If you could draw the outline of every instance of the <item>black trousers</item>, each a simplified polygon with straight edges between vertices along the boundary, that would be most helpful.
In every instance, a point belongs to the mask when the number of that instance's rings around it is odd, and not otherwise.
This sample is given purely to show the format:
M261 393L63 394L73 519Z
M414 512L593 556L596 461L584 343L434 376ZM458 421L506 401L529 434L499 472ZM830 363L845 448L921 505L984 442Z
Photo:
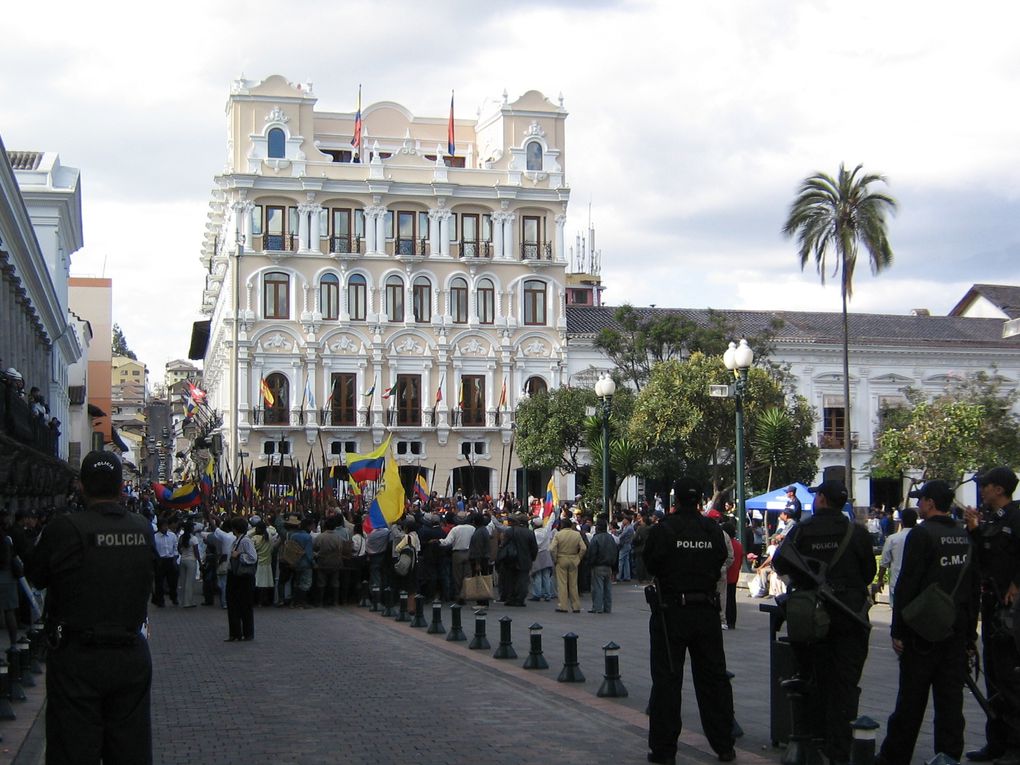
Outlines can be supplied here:
M895 708L888 721L887 734L880 751L880 762L892 765L909 765L913 756L917 738L924 717L930 689L934 708L934 752L947 754L958 762L962 756L964 744L963 686L966 669L966 643L963 636L956 636L935 645L911 636L905 642L904 650L899 659L899 689Z
M732 686L726 674L726 664L718 609L709 603L683 607L668 607L665 613L666 632L663 628L663 614L655 610L650 619L650 659L652 686L649 708L649 748L654 754L668 758L676 755L678 738L682 730L681 694L686 653L690 653L692 677L703 730L709 743L717 754L734 749Z
M1020 665L1020 654L1011 635L1000 633L996 625L996 621L991 611L986 609L982 613L983 658L987 694L998 714L997 718L986 721L986 739L990 749L999 751L1020 749L1020 679L1013 670Z
M725 622L730 629L736 626L737 609L736 602L736 595L737 583L727 583L727 593L725 613Z
M254 576L247 575L241 576L228 572L226 580L227 611L229 638L254 639Z
M174 557L161 557L157 563L155 573L155 584L153 598L155 604L162 606L165 601L165 595L169 595L170 599L175 605L178 601L177 589L178 585L178 566Z
M99 765L128 765L153 763L150 714L151 660L147 641L140 636L135 645L127 647L90 647L73 640L50 652L47 659L46 765Z
M868 633L863 627L845 621L838 615L833 617L829 636L824 640L813 644L793 643L792 647L800 676L808 681L809 710L808 727L816 736L825 740L824 753L835 762L849 762L852 741L851 722L858 716L859 688L858 684L868 651Z

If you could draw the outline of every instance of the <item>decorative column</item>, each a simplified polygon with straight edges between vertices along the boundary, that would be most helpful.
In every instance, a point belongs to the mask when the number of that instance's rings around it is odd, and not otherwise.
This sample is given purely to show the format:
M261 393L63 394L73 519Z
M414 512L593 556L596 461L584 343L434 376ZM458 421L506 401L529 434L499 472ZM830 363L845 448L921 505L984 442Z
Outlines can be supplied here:
M383 205L377 208L376 229L376 239L377 251L381 253L385 253L386 243L386 209Z
M440 226L439 221L442 210L437 208L429 209L428 216L430 221L429 232L429 247L431 256L438 256L441 250L440 239Z
M510 259L519 260L520 258L515 256L513 246L514 223L517 216L513 213L505 213L503 221L503 254L505 258Z
M303 203L298 206L299 221L298 230L298 240L299 238L298 251L304 251L310 249L309 240L309 213L311 209L311 204Z
M494 259L500 259L504 257L503 240L503 234L505 213L501 212L493 212L490 217L492 230L491 234L494 250Z
M316 252L321 251L321 237L320 224L322 207L319 204L309 203L310 223L309 249Z
M377 231L375 221L379 208L374 206L364 208L366 254L377 253L377 248L376 235Z
M253 221L252 217L255 207L254 203L246 200L243 204L241 227L244 238L244 248L245 252L249 252L253 251Z
M559 262L565 262L565 247L564 232L566 216L563 212L555 216L555 225L556 229L555 236L555 251L552 259Z
M450 210L443 209L438 211L439 215L440 230L439 235L440 239L439 243L440 249L440 255L443 257L450 257L450 238L449 225L451 214Z

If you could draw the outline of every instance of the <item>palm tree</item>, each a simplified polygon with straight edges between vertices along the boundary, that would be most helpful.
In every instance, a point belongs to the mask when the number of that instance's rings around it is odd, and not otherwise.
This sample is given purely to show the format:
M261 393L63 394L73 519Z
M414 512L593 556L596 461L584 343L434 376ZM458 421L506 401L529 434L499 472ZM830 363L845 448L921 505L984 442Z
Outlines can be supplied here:
M773 407L761 412L756 421L752 440L756 458L769 466L766 492L771 491L773 475L776 469L786 465L793 450L793 422L786 411L778 407Z
M840 277L842 303L843 351L845 477L851 500L853 495L849 371L849 335L847 306L852 294L853 276L859 249L861 245L868 254L872 273L877 274L892 263L893 253L887 237L887 213L895 213L897 203L888 195L870 191L868 187L875 183L887 183L885 177L876 174L864 173L860 164L849 173L841 163L836 180L823 173L817 173L803 180L782 231L787 238L796 237L802 271L813 257L823 285L829 268L829 257L833 259L831 275Z

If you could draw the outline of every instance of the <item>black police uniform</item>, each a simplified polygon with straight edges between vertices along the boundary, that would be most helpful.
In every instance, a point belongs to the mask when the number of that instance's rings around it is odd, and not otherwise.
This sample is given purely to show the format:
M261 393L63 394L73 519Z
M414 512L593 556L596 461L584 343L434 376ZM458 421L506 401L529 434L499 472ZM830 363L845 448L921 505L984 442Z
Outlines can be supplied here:
M725 755L734 751L732 687L727 676L716 587L729 547L720 526L693 509L679 509L650 530L644 547L643 558L647 570L656 580L662 603L652 600L652 613L649 625L652 686L649 708L649 749L657 761L667 761L676 755L678 737L682 731L681 694L685 653L690 652L694 686L704 733L715 753Z
M1012 630L1004 619L1010 612L1003 604L1003 599L1011 583L1020 586L1020 504L1014 501L996 510L984 508L979 526L969 533L974 544L981 585L981 612L983 656L987 693L998 715L986 722L987 751L996 755L1020 748L1020 678L1013 670L1020 665L1020 656Z
M815 643L793 643L792 647L801 677L808 681L809 713L808 725L815 735L825 740L824 752L834 762L849 762L852 737L850 722L856 718L860 691L858 684L868 652L868 631L849 616L829 606L830 625L827 637ZM783 556L783 550L791 545L804 557L827 563L835 556L850 522L839 509L819 509L811 516L796 524L785 538L773 560L775 571L791 577L794 589L815 587L815 582L798 572ZM867 587L875 577L876 567L870 536L864 527L855 523L847 548L834 567L826 570L826 580L836 596L854 612L863 613L867 599Z
M141 516L127 512L118 501L95 502L87 511L55 517L44 530L29 567L29 578L37 587L46 588L46 623L51 645L47 667L47 763L150 763L152 759L150 712L151 663L148 644L140 633L146 618L156 558L152 526Z
M948 515L933 515L911 531L906 539L901 567L894 594L891 637L904 645L899 664L899 690L895 708L888 721L887 734L880 751L879 762L893 765L910 764L931 689L936 724L934 728L934 750L959 760L963 752L964 740L963 691L967 645L976 638L978 579L973 563L966 565L971 553L970 539L965 529ZM951 637L932 644L913 632L903 619L903 610L932 583L937 583L944 593L953 593L957 609L957 619Z

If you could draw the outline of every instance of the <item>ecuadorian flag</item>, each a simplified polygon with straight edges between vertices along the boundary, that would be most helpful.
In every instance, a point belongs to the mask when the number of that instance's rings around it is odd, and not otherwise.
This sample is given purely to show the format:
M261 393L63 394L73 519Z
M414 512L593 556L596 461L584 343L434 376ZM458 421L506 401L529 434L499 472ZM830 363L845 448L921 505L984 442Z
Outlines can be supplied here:
M402 517L404 509L404 490L401 482L396 460L388 453L385 457L385 468L382 478L382 485L369 507L368 518L372 528L382 528L387 527L396 522Z
M559 504L555 481L555 473L550 479L547 485L545 500L543 507L543 525L548 525L554 518L556 508Z
M413 487L414 495L423 503L427 503L429 500L429 492L427 480L425 478L423 474L417 474Z
M347 453L347 466L353 480L359 483L378 480L382 474L385 460L392 436L391 434L380 447L369 454L363 455L352 453Z
M173 508L187 508L200 504L201 498L198 486L193 483L185 484L173 490L161 483L153 482L151 485L158 503L164 507Z

